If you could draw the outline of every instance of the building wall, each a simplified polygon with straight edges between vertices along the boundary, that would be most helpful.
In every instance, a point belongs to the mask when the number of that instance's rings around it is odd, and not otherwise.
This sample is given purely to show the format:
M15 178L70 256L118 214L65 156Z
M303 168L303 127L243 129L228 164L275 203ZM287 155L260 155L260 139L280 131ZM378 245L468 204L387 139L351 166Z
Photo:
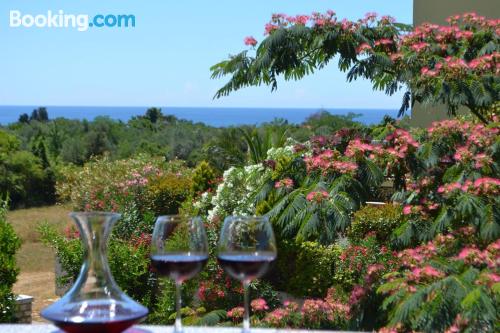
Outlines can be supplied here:
M500 18L500 0L413 0L413 24L416 25L427 22L446 25L446 18L452 15L468 12L475 12L480 15L490 18ZM430 106L423 106L416 103L412 110L411 124L415 126L428 126L432 121L441 120L447 118L446 106L442 105ZM467 109L463 108L459 113L468 113Z

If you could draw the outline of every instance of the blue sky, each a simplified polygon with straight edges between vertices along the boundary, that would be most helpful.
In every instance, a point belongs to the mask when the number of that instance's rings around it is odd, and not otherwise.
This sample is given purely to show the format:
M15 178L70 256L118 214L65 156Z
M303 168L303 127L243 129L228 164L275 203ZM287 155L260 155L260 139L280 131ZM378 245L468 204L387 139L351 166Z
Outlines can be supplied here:
M260 41L263 37L264 26L272 13L300 14L335 9L339 18L357 19L369 11L395 16L401 22L412 23L412 0L348 0L291 0L287 1L279 0L157 0L143 1L131 0L43 1L27 0L23 1L3 0L0 4L0 38L2 45L0 56L0 105L149 106L268 107L397 108L401 101L400 94L389 97L380 92L373 92L369 82L346 83L344 74L339 72L334 65L300 81L281 83L277 92L271 93L268 87L247 88L215 101L212 96L225 80L210 80L210 66L245 48L243 38L250 34ZM136 27L127 29L91 29L81 33L74 29L24 28L9 28L9 15L11 10L18 10L25 14L46 14L49 9L55 12L62 9L67 14L132 14L136 16Z

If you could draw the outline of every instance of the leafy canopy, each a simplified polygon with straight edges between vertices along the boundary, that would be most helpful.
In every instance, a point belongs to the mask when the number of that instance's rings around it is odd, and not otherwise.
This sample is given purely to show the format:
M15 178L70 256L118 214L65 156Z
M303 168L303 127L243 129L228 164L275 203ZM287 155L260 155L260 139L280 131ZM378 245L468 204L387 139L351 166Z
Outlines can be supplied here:
M282 14L275 14L266 26L267 37L259 44L253 37L246 37L245 44L256 48L254 53L249 50L245 50L211 67L213 79L229 75L229 81L217 91L215 97L219 98L247 86L269 85L273 91L278 87L277 78L281 76L286 80L298 80L323 68L337 57L339 70L347 73L347 80L351 81L361 77L372 81L374 90L382 90L390 96L400 89L406 88L400 111L401 116L415 102L429 104L446 103L449 115L455 115L458 107L465 106L484 123L490 120L489 110L499 98L500 92L499 60L500 56L499 36L500 26L498 20L488 20L473 13L448 18L449 26L426 24L413 28L397 22L391 16L382 16L379 20L374 12L357 21L338 20L333 11L329 11L325 14L300 15L293 17Z

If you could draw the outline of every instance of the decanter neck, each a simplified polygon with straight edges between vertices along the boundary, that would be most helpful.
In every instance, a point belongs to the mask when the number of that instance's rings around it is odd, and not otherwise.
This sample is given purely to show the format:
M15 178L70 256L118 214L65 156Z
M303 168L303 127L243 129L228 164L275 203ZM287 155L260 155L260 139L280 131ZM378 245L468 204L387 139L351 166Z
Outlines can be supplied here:
M91 212L87 213L72 213L71 216L75 221L80 231L81 239L84 250L84 260L78 280L76 282L79 286L81 293L101 294L105 295L111 292L110 287L115 285L109 267L107 259L107 244L114 223L120 218L120 214L100 212Z

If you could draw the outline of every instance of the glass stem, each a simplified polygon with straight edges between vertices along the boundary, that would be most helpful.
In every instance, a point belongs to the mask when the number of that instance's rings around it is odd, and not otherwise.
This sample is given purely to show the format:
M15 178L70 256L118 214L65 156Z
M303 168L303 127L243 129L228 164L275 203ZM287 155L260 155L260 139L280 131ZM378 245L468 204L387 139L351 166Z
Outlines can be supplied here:
M244 282L243 280L244 296L244 307L243 328L243 333L249 333L250 331L250 321L249 316L250 318L249 305L249 281L245 280Z
M181 333L182 332L181 311L181 297L182 287L181 289L182 283L177 281L175 282L176 286L176 313L175 326L175 330L173 330L177 333Z

